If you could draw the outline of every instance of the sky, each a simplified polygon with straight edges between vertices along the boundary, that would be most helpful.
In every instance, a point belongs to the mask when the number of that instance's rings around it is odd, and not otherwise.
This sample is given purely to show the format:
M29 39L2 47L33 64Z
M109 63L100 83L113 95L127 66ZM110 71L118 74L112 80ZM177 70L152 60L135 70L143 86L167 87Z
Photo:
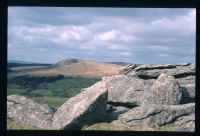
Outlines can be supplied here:
M89 60L96 60L106 62L126 62L144 64L152 64L187 63L185 62L195 63L196 37L196 9L187 9L181 8L177 9L161 8L100 8L56 7L8 7L8 60L15 60L45 63L55 63L64 59L75 58Z

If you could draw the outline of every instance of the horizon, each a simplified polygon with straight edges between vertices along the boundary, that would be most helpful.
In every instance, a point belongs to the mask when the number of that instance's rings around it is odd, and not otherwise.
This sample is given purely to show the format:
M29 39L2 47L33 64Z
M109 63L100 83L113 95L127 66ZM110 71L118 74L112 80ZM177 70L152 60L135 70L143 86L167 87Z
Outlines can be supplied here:
M196 47L195 43L196 35L196 9L187 9L181 8L177 9L157 8L159 9L151 8L80 8L73 8L69 7L65 8L57 7L9 7L8 10L8 60L14 60L30 62L53 64L67 58L75 58L85 60L93 60L103 62L123 62L141 64L166 64L189 63L195 63L195 55Z
M117 63L115 62L119 63L123 63L138 64L162 64L160 65L165 64L167 63L133 63L131 62L115 61L102 61L96 60L92 59L94 60L90 59L86 59L74 58L66 58L64 59L63 59L59 61L54 63L50 63L38 62L26 61L20 60L7 60L7 64L8 62L9 64L9 61L17 61L15 62L10 62L11 63L21 63L19 62L24 63L22 62L26 63L30 63L45 64L55 64L59 62L68 59L66 60L77 59L83 61L93 61L105 63ZM183 62L186 63L197 64L195 62L191 63L193 62ZM169 64L184 64L182 63L168 63Z

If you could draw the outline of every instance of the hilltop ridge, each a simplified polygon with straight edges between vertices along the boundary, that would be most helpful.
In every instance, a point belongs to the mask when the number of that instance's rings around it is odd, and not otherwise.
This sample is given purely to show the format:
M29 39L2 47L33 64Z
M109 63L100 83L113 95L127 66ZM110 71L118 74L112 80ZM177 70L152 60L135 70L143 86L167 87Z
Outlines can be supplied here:
M47 66L37 67L35 66L25 67L11 68L10 71L10 75L23 75L42 76L55 76L59 75L70 76L100 76L113 75L118 74L119 70L123 67L120 65L114 64L97 61L91 60L86 60L76 59L72 58L74 59L65 59L58 62L54 64Z

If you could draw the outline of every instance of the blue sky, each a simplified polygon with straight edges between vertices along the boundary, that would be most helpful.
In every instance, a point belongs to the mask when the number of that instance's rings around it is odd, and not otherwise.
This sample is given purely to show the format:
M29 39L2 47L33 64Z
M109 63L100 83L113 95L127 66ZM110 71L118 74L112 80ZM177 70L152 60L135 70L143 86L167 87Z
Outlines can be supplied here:
M155 9L147 8L74 8L70 7L63 8L48 7L44 8L38 7L9 7L8 12L8 60L17 60L47 63L55 63L63 59L71 58L75 58L91 60L108 61L120 61L135 63L161 63L159 64L174 63L195 62L195 48L196 26L196 9L169 9L159 8Z

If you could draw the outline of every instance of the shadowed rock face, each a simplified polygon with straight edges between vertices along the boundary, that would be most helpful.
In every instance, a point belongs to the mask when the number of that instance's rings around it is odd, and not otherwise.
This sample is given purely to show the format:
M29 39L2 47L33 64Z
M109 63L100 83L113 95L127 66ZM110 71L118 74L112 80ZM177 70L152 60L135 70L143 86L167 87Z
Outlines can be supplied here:
M166 74L161 74L150 89L149 95L147 96L143 102L143 104L147 105L152 104L160 104L175 105L179 104L181 102L182 94L180 86L173 76Z
M88 88L87 87L84 91L77 95L71 98L58 109L55 113L53 119L53 128L58 129L64 128L65 129L80 129L82 126L93 123L98 122L103 119L104 112L105 114L106 112L107 100L108 94L106 84L105 82L101 81Z
M185 104L186 103L195 102L195 84L188 84L180 88L183 90L181 90L182 92L182 98L181 103Z
M174 121L178 118L182 116L190 115L195 113L195 104L193 103L189 103L191 104L177 105L155 105L141 106L134 108L123 114L119 115L119 121L124 124L130 127L146 127L144 126L151 127L156 127L165 125Z
M23 96L15 95L11 95L7 96L7 118L9 118L15 121L16 122L27 125L37 128L46 129L51 129L52 122L51 120L53 116L53 111L46 105L41 105L35 102L34 101Z

